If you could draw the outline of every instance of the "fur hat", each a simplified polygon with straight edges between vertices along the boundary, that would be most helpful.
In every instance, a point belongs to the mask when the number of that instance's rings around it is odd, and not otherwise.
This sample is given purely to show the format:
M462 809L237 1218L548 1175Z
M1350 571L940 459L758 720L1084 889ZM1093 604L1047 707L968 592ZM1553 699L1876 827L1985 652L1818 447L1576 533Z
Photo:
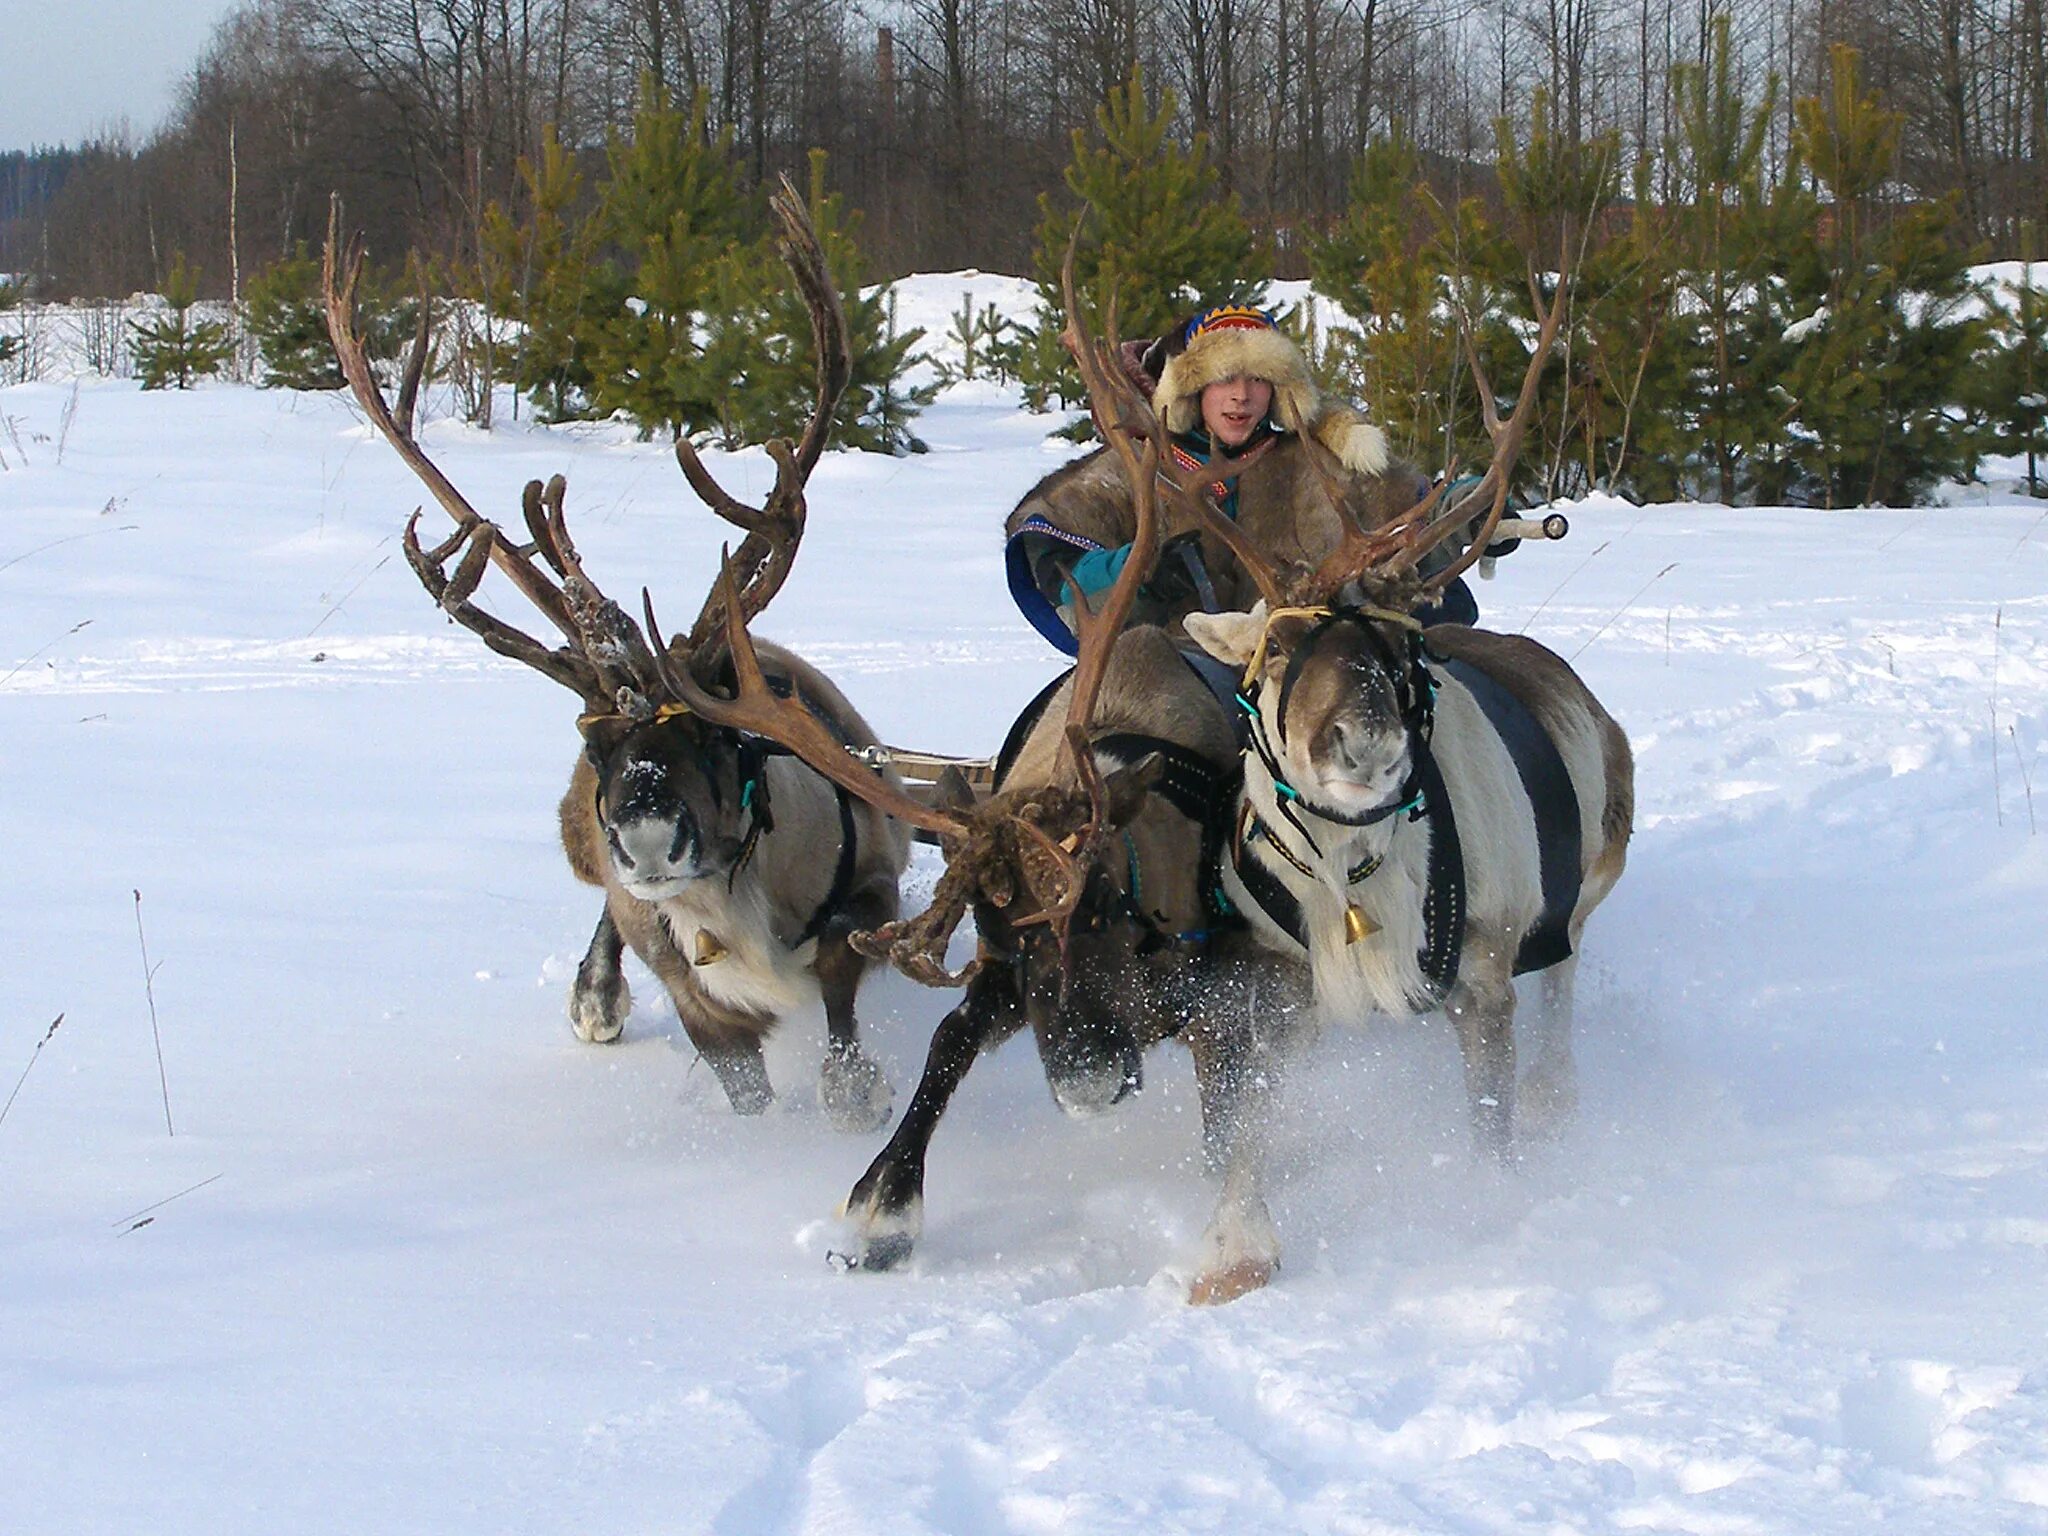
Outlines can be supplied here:
M1288 431L1311 434L1355 473L1377 475L1386 469L1390 456L1385 434L1350 407L1322 399L1301 352L1264 312L1245 306L1225 304L1199 313L1155 342L1144 358L1145 370L1158 380L1153 404L1170 432L1190 432L1201 426L1200 395L1206 385L1239 376L1265 380L1273 387L1272 419Z

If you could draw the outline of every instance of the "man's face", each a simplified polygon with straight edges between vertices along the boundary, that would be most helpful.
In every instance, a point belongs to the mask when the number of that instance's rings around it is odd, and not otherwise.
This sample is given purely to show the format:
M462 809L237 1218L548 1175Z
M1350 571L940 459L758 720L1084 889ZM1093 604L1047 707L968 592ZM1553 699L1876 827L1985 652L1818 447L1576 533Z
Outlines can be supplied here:
M1229 448L1241 447L1265 419L1272 405L1273 387L1267 380L1237 376L1205 385L1200 397L1201 413L1205 426L1216 441Z

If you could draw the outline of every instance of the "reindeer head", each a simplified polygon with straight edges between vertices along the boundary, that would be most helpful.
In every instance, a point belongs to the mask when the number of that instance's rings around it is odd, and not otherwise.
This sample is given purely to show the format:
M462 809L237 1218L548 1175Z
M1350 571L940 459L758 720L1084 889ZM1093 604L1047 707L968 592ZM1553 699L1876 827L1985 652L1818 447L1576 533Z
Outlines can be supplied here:
M1085 1114L1110 1107L1142 1083L1141 1053L1184 1012L1175 994L1208 921L1200 889L1203 829L1159 791L1168 767L1160 752L1091 745L1089 771L1101 780L1100 834L1089 857L1051 863L1039 890L1023 885L1000 905L984 890L973 903L980 954L1032 1028L1055 1100L1070 1113ZM1057 791L1005 789L997 798L1022 815L1010 824L1022 829L1098 815L1086 793L1070 791L1066 817L1059 814ZM1008 867L1030 869L1041 848L1028 830Z
M691 882L708 878L730 882L751 856L755 840L773 823L763 773L766 757L757 741L710 723L674 703L662 703L643 719L616 711L579 718L585 754L593 770L592 804L618 883L639 900L659 901L677 894Z
M1289 607L1270 612L1262 599L1249 614L1190 615L1186 632L1210 654L1243 672L1237 693L1252 745L1282 799L1306 805L1328 820L1358 824L1387 815L1411 801L1414 739L1427 728L1432 687L1420 653L1420 627L1403 612L1372 607Z

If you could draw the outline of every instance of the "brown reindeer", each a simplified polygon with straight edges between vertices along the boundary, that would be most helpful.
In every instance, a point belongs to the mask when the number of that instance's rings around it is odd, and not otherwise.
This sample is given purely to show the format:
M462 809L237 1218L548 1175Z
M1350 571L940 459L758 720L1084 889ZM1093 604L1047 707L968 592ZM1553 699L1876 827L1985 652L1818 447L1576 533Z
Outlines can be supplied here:
M1565 312L1570 273L1564 262L1514 412L1503 422L1476 353L1467 348L1496 452L1484 478L1454 506L1421 503L1393 527L1370 533L1340 500L1348 526L1343 543L1314 569L1276 570L1218 517L1208 531L1231 545L1264 595L1248 613L1191 616L1188 634L1242 675L1239 697L1251 738L1224 883L1268 944L1309 961L1322 1014L1357 1021L1372 1009L1398 1018L1441 1007L1457 1027L1476 1138L1495 1157L1510 1156L1516 1104L1515 975L1543 972L1543 1024L1525 1094L1533 1118L1554 1119L1574 1103L1569 1034L1572 981L1583 924L1621 875L1633 817L1633 764L1626 736L1562 659L1532 640L1448 624L1425 629L1410 615L1482 553L1501 517L1511 468L1533 409L1538 379ZM1480 530L1463 557L1425 580L1413 573L1438 541L1466 529L1478 507Z
M777 484L761 509L740 505L713 482L685 439L675 445L682 471L703 500L746 535L688 636L664 645L646 603L646 631L589 579L565 525L563 479L528 484L524 499L525 544L476 512L419 447L408 418L425 348L416 345L395 419L365 359L353 297L363 258L358 247L339 266L331 234L326 261L327 323L360 406L455 521L455 535L433 549L420 546L416 512L405 532L405 555L439 607L497 652L529 665L579 695L582 749L560 809L562 846L577 877L604 890L606 903L568 1001L574 1031L587 1042L618 1039L631 1006L621 955L629 945L666 986L687 1035L713 1069L736 1112L759 1113L772 1099L761 1043L790 1011L822 999L830 1034L819 1091L832 1122L850 1131L886 1124L891 1090L858 1043L854 996L869 963L848 937L894 918L908 834L889 817L763 739L692 711L686 700L732 676L725 620L745 623L767 607L789 572L805 525L804 484L825 446L833 411L849 377L847 326L802 202L786 182L771 200L781 250L808 302L819 359L816 407L798 445L771 444ZM845 763L879 744L869 727L825 676L784 650L764 645L746 662L825 736ZM471 600L489 565L496 565L567 641L551 648L481 609ZM887 776L857 765L858 776L884 785Z
M1162 437L1143 402L1111 379L1106 354L1078 333L1069 342L1082 364L1103 434L1127 459L1139 509L1135 551L1098 614L1081 604L1078 664L1019 719L1000 758L995 795L980 807L920 805L867 777L803 714L761 682L735 607L727 605L738 686L732 698L690 694L690 707L708 717L780 740L834 780L936 836L947 864L927 913L854 940L931 986L967 985L964 998L939 1024L907 1113L848 1199L856 1268L889 1269L910 1253L922 1230L923 1180L930 1139L953 1093L979 1053L1031 1028L1056 1101L1073 1114L1104 1110L1140 1086L1143 1051L1165 1038L1180 1038L1193 1053L1202 1107L1204 1148L1222 1184L1189 1297L1222 1302L1265 1282L1277 1262L1278 1243L1259 1188L1264 1102L1307 999L1305 970L1261 947L1219 907L1213 876L1238 773L1238 747L1228 713L1161 629L1122 627L1159 544L1155 491ZM946 967L947 941L970 909L979 934L975 958L957 972Z

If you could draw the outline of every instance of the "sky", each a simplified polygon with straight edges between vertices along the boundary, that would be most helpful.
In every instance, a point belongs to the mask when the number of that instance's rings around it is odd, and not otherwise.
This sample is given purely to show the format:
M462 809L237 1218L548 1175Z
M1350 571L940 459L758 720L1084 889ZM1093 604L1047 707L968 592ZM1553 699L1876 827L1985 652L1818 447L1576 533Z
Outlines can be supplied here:
M0 0L0 151L79 142L125 122L139 138L147 135L170 110L177 86L197 58L218 21L237 7L237 0Z

